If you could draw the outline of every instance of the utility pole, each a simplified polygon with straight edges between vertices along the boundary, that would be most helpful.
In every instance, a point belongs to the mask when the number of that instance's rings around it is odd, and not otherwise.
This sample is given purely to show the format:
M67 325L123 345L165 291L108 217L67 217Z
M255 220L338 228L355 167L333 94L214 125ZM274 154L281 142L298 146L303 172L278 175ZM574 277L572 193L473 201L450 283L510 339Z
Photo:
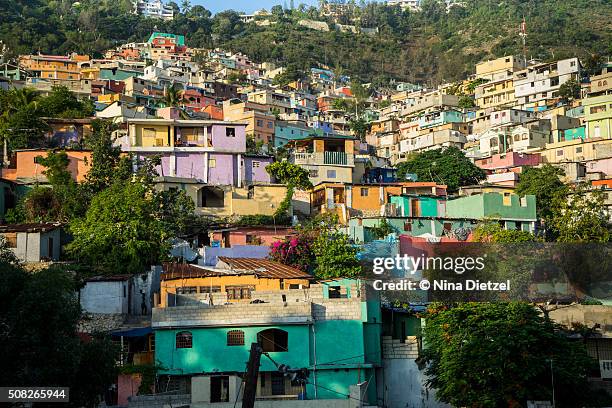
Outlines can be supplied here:
M552 397L552 407L555 408L556 408L555 394L554 381L553 361L551 357L550 361L551 377Z
M250 351L249 358L247 365L247 372L244 380L245 382L242 404L242 408L253 408L254 406L256 394L258 376L262 351L261 346L257 343L252 343Z

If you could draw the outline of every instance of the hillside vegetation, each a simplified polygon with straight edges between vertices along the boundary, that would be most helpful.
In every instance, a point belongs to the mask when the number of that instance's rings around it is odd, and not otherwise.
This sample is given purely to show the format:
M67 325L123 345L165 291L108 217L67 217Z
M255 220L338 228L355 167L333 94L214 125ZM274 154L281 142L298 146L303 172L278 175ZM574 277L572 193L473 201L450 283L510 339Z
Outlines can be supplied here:
M154 29L186 35L188 44L193 47L220 47L243 52L258 61L275 61L292 68L296 75L312 66L327 66L339 72L359 77L363 81L387 82L389 78L421 82L436 83L462 78L473 69L474 63L487 58L523 52L518 30L524 16L527 23L527 56L545 60L577 55L584 59L593 54L612 54L612 0L466 0L465 7L455 6L448 11L440 0L424 0L421 12L410 12L376 3L363 4L348 15L341 16L341 23L365 27L378 27L380 33L373 35L346 33L333 29L327 33L298 26L297 21L305 18L326 21L316 8L303 6L288 11L276 5L270 18L274 24L265 27L241 22L236 11L226 11L212 16L203 6L191 6L182 9L174 20L169 22L137 16L131 13L131 2L127 0L86 0L76 3L64 0L0 0L0 38L8 47L10 55L36 52L65 54L71 52L87 53L97 57L105 49L130 41L145 41Z

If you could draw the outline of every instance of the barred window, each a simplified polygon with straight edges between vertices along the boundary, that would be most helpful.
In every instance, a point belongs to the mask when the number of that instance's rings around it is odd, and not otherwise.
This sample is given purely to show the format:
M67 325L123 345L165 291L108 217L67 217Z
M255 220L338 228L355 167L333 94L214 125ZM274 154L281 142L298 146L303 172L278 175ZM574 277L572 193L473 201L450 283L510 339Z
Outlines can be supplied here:
M179 294L196 294L197 292L197 287L195 286L183 286L185 287L180 287L176 289L176 293Z
M217 293L221 292L221 286L200 286L200 293Z
M187 331L183 331L176 334L176 347L177 349L184 348L192 348L192 333Z
M231 330L227 332L227 345L230 346L236 346L243 345L245 344L244 339L244 332L241 330Z

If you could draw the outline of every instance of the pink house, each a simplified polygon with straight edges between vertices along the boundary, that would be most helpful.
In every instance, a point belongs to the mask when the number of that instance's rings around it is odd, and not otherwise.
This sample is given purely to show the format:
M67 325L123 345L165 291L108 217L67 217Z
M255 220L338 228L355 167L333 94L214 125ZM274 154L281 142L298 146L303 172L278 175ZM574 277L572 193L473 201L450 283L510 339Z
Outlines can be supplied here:
M509 152L505 154L497 154L487 158L475 160L475 164L479 167L485 170L507 169L518 168L525 166L536 166L540 164L541 158L540 154L534 154L514 152ZM519 168L518 172L520 172Z

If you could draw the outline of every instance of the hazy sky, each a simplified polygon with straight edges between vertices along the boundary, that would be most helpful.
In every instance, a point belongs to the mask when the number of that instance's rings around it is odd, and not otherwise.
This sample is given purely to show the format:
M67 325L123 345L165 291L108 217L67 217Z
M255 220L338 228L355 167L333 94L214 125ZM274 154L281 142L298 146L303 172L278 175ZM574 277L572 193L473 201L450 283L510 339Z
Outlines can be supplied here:
M278 4L283 5L284 0L191 0L192 5L199 4L214 13L229 9L233 9L237 11L243 11L249 13L253 12L262 8L270 9L273 6ZM296 7L301 3L312 5L318 5L318 0L293 0ZM290 5L290 0L286 0L287 7ZM177 4L181 4L180 0L174 0Z

